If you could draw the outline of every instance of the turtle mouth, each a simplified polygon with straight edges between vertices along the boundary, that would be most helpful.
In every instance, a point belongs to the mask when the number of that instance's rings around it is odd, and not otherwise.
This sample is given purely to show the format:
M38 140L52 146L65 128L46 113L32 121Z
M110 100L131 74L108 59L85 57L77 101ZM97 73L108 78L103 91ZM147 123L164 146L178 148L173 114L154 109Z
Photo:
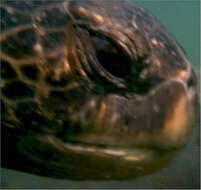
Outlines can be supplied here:
M63 152L72 152L76 154L82 155L86 155L90 157L100 157L108 159L117 159L126 162L139 164L140 163L148 163L161 157L165 155L171 155L175 153L177 149L164 150L155 148L149 149L151 148L146 148L130 146L124 146L118 145L120 146L107 145L93 144L81 142L71 141L66 141L68 142L61 141L52 136L48 136L44 137L44 135L41 139L41 140L47 143L49 143L57 149L62 151Z
M154 155L154 152L149 149L142 149L134 147L120 147L122 146L117 147L109 146L105 147L103 146L93 145L81 143L77 144L70 143L66 143L64 144L65 148L66 148L78 153L85 154L101 155L104 156L120 158L121 159L131 161L144 161L149 159L153 159Z
M143 163L148 162L155 159L163 154L167 153L167 150L166 152L158 149L154 149L142 148L134 147L112 146L103 146L88 144L81 143L77 144L71 143L65 143L64 146L67 149L80 154L94 155L97 156L112 158L121 159L121 160L135 163ZM172 150L168 152L172 152L176 150Z

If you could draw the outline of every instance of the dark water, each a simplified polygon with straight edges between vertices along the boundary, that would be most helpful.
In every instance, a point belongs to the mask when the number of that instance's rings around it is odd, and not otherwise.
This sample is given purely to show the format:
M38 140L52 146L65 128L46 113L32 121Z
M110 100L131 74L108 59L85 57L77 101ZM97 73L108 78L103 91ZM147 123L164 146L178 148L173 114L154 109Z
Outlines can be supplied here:
M28 189L33 188L134 188L199 188L200 180L200 163L199 165L200 157L200 135L199 124L197 123L187 145L181 150L167 167L153 174L140 177L134 180L124 181L87 181L83 182L77 181L60 180L32 175L12 170L4 169L1 170L1 182L3 188L24 188ZM194 68L198 77L198 81L200 81L200 24L200 2L195 0L189 1L163 1L156 0L154 1L149 0L145 1L138 1L132 0L138 4L147 9L160 20L165 25L187 52L188 57Z

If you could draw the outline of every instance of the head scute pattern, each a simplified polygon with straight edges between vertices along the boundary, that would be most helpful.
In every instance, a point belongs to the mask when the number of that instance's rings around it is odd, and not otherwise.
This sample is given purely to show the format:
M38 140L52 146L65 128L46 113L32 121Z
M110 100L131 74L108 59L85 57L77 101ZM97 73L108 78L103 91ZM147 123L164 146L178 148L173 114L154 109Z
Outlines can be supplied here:
M168 164L177 149L185 145L196 117L197 91L195 74L183 50L173 37L158 20L146 10L128 1L71 0L49 1L1 1L0 6L2 14L1 19L2 28L0 37L1 49L1 84L2 154L2 165L5 167L52 177L79 180L92 180L101 179L107 180L132 179L142 175L154 172ZM158 166L159 161L162 165Z

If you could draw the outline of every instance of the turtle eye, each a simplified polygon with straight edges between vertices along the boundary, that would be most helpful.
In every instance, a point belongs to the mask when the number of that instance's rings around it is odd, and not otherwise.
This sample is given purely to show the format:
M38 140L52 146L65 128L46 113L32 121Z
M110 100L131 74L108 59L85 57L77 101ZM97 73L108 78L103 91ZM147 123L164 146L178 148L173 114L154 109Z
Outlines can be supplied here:
M92 38L92 42L95 48L96 54L97 57L101 65L111 74L117 77L123 78L124 77L129 73L131 65L129 58L125 54L118 46L111 42L107 39L96 37L93 36Z

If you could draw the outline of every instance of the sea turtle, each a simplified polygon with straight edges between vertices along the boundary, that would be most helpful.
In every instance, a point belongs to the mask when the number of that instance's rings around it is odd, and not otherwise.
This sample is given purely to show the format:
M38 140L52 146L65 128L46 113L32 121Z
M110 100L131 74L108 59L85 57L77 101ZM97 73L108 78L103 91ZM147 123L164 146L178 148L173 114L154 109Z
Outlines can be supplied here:
M2 155L2 166L48 176L72 179L127 179L155 171L168 163L171 158L173 150L184 145L195 119L197 94L195 74L183 50L167 30L161 25L159 21L144 9L128 1L106 1L94 0L80 1L74 0L44 1L1 1L1 71Z

